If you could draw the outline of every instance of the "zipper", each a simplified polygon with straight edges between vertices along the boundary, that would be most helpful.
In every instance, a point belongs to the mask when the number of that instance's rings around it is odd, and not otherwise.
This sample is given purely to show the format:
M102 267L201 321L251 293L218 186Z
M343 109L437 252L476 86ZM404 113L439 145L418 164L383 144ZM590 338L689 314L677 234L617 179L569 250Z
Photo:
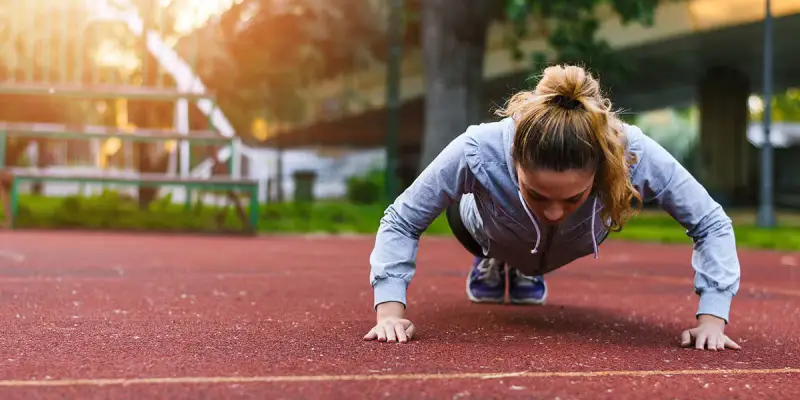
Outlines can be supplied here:
M544 271L547 267L547 257L550 249L554 240L556 234L560 227L560 225L556 225L549 230L543 244L543 248L539 270Z

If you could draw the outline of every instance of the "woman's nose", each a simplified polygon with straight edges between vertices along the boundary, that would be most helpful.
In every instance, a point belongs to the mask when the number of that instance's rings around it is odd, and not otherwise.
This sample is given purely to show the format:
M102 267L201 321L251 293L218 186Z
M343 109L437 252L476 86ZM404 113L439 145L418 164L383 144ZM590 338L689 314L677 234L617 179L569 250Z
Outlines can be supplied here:
M564 208L557 204L553 204L549 206L544 210L545 219L546 217L548 220L555 221L561 219L564 214Z

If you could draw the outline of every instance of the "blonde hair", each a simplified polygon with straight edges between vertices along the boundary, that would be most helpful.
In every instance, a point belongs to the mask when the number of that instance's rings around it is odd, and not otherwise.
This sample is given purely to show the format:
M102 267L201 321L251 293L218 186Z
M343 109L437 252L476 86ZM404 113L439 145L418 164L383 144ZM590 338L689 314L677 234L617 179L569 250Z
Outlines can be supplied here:
M514 118L516 128L511 158L525 170L543 168L558 171L574 169L591 169L596 171L595 184L604 207L600 215L611 231L620 231L624 225L641 207L642 198L630 181L629 168L637 159L628 155L623 138L623 125L611 108L610 101L601 94L599 82L581 67L570 65L559 65L546 68L534 91L523 91L512 96L505 108L498 111L499 116ZM636 207L631 209L635 199Z

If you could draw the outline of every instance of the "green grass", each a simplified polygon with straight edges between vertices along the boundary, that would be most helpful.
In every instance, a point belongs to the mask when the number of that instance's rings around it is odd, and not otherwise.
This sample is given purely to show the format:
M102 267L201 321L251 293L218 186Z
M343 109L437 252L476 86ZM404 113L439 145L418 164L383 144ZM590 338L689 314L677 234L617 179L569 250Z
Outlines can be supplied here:
M243 226L231 210L217 219L216 209L209 207L195 207L187 212L182 205L173 204L166 198L153 201L147 210L140 210L137 201L120 196L116 193L109 191L99 196L83 197L74 196L62 198L53 198L25 195L20 196L17 220L17 228L64 229L101 229L155 231L173 231L220 232L241 231ZM4 213L0 209L0 216L5 219Z
M287 203L263 205L261 211L260 231L268 233L341 233L374 234L377 230L385 209L385 205L359 205L342 202L319 202L313 205L299 206ZM434 221L425 233L429 235L449 235L450 231L446 220L443 215Z
M264 206L262 212L261 231L280 233L308 233L312 232L373 234L377 229L385 207L376 205L362 206L347 203L333 202L321 202L305 209L288 204L275 204ZM783 214L779 216L780 225L773 229L763 229L756 226L751 212L731 212L738 246L742 248L776 249L783 250L800 250L800 214ZM644 242L691 244L691 240L680 225L664 212L648 210L640 214L627 224L622 232L612 233L609 239ZM446 219L441 215L430 226L424 235L443 236L451 235Z
M729 213L734 223L734 230L737 242L737 247L742 248L772 249L779 250L800 250L800 214L786 213L779 215L779 225L771 229L759 228L755 223L754 212L742 211L733 211ZM621 232L614 233L609 237L616 240L663 243L680 243L691 244L691 239L686 234L684 229L666 213L648 210L640 214L627 224Z
M62 199L23 195L20 199L21 210L20 227L109 229L212 230L218 226L214 221L215 208L207 207L185 211L182 205L159 201L154 203L149 210L141 211L130 201L121 199L113 194L99 197ZM338 234L348 233L359 234L374 234L385 209L384 205L361 205L336 201L323 201L312 204L298 205L288 203L261 205L260 233L266 234L321 233ZM755 212L745 210L729 212L734 222L738 247L786 250L800 250L800 213L783 213L778 216L779 226L773 229L761 229L755 225ZM610 240L691 244L691 240L680 225L664 212L649 210L642 213L627 224L621 233L611 233ZM443 214L432 223L424 235L443 236L452 235ZM230 209L224 216L224 227L230 230L241 229L241 224Z

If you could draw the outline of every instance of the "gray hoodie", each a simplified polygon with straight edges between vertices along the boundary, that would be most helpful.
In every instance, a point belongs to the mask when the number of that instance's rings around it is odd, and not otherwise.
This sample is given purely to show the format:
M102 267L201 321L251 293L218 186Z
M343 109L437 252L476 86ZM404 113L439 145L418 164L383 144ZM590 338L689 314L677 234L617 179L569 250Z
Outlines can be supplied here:
M471 126L462 134L453 140L401 195L387 208L381 221L371 258L370 282L374 290L374 305L391 301L406 304L406 290L414 276L419 237L427 228L450 204L459 200L464 194L471 193L483 224L484 233L488 241L489 257L499 258L527 274L540 274L557 269L579 258L592 254L598 256L598 244L608 233L599 215L602 205L594 195L557 227L540 225L521 200L515 169L510 157L514 133L513 119L507 118L500 121ZM731 302L739 287L740 271L732 223L719 204L712 199L702 185L662 147L634 126L625 124L627 148L639 158L631 171L632 182L646 202L655 202L684 227L694 242L692 265L695 271L694 288L699 297L698 314L710 314L728 321Z

